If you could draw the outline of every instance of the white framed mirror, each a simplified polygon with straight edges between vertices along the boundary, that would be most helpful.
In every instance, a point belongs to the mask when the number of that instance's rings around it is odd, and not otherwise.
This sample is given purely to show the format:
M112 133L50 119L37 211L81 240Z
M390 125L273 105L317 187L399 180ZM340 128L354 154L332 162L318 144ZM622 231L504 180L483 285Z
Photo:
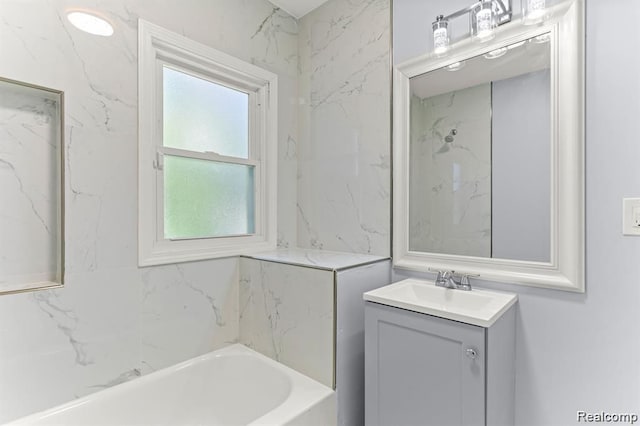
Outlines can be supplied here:
M476 275L483 279L580 292L584 289L584 0L568 0L550 7L545 21L533 26L524 25L518 17L497 29L495 39L481 44L467 39L454 43L445 58L427 54L401 63L394 68L393 113L394 178L393 185L393 259L395 267L414 271L449 270Z

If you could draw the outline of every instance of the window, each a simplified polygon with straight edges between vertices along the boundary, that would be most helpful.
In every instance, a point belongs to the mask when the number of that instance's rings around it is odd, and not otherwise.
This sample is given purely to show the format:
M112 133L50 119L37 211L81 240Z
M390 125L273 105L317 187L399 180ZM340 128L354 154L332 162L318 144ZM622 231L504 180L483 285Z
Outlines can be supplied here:
M139 262L141 266L231 256L275 247L276 234L276 193L277 77L272 73L144 21L139 22Z

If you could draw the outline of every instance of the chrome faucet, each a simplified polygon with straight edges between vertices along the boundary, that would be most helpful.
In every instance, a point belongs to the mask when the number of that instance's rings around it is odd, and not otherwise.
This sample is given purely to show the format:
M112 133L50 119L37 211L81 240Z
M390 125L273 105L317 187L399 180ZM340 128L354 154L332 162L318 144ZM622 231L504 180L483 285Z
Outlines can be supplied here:
M471 277L476 277L479 275L460 274L453 271L443 271L437 270L438 275L435 281L435 285L441 287L452 289L456 289L468 291L471 291L472 289L469 279Z

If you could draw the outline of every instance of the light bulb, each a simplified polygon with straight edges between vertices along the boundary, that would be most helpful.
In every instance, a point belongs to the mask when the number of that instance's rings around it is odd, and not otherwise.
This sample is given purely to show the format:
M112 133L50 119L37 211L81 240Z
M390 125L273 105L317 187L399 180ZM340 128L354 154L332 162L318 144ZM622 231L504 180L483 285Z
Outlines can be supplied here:
M461 62L456 62L449 65L444 68L448 71L457 71L464 67L465 66L465 62L463 61L459 61Z
M485 58L490 59L495 59L504 56L507 52L507 48L502 47L504 48L499 48L491 51L485 54L484 55Z
M433 33L433 42L434 54L438 56L443 56L449 49L448 21L444 19L442 15L441 15L436 18L436 21L432 23Z
M523 40L523 41L512 44L506 47L509 49L509 50L517 48L524 45L526 42L526 40Z
M545 0L523 0L522 8L523 12L523 21L525 25L530 25L535 24L541 22L545 18L546 8Z
M495 25L493 6L492 0L482 0L478 5L474 11L475 28L474 29L474 36L478 41L483 42L492 39L495 35L494 31Z

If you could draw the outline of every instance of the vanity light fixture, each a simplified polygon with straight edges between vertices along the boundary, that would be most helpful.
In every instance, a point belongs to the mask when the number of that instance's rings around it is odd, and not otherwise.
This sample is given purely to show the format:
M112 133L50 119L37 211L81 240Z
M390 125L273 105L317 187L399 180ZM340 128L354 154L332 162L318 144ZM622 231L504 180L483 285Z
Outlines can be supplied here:
M82 31L95 35L104 36L111 36L114 32L113 26L106 20L92 13L84 11L73 10L67 13L67 18L71 24Z
M445 20L443 15L436 16L436 21L432 23L433 32L433 36L434 52L437 56L443 56L448 51L449 47L448 20Z
M475 41L484 42L490 40L495 36L495 28L500 25L510 22L513 14L512 4L512 0L478 0L469 6L446 16L442 15L438 15L432 24L433 32L433 51L436 56L443 56L449 49L449 42L450 38L449 23L452 20L461 16L468 16L469 22L469 34ZM522 0L525 1L535 1L533 0Z
M493 39L495 36L496 21L494 15L493 4L493 0L481 0L475 7L471 15L472 21L472 37L481 42L487 41Z
M523 23L526 25L531 25L536 24L542 21L545 17L546 11L546 7L545 0L522 0L522 9Z

